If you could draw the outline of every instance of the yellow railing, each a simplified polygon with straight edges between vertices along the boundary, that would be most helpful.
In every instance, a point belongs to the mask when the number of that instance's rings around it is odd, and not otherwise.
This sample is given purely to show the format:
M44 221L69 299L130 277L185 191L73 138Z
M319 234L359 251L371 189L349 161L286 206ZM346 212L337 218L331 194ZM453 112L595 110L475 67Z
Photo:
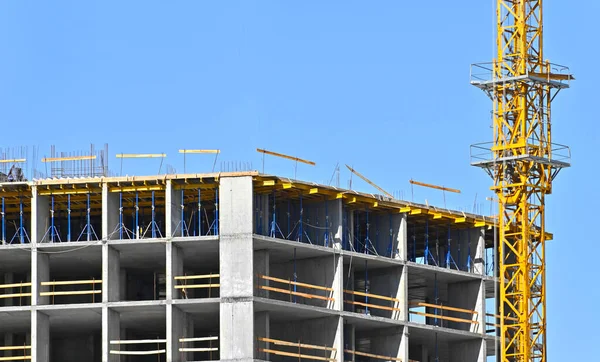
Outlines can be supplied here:
M292 290L292 286L300 287L322 291L326 291L328 295L333 292L333 288L326 287L305 283L300 282L292 281L288 279L283 279L259 274L258 277L260 279L288 285L288 289L277 288L264 285L258 285L258 288L264 290L290 295L290 302L293 296L298 296L303 297L309 299L315 299L334 302L335 298L328 296L323 296L315 294L300 292Z
M379 359L389 361L395 361L402 362L401 358L380 355L368 353L358 351L348 350L344 350L345 353L354 354L354 355L366 357L375 359Z
M184 338L180 338L179 341L184 347L179 347L179 352L209 352L209 360L213 360L213 352L219 352L218 344L219 345L218 341L219 337L217 336L210 336L208 337L200 337ZM186 344L195 342L208 342L208 347L185 347ZM217 341L214 347L213 345L213 341Z
M277 346L294 348L297 352L284 351L268 348L258 348L258 351L282 356L298 358L298 360L305 359L333 362L336 358L325 357L308 354L304 354L302 350L310 350L323 351L327 355L331 355L331 351L335 355L338 349L330 347L313 345L301 343L300 341L296 342L291 342L268 338L259 337L257 341L268 343Z
M27 297L31 297L31 291L27 292L22 290L25 288L30 288L32 284L29 282L21 282L19 283L4 284L0 285L0 289L8 289L19 288L19 293L0 294L0 299L19 298L19 305L22 305L22 298Z
M213 279L219 279L221 274L207 274L203 275L194 275L174 276L176 283L183 283L181 284L175 285L175 289L180 290L183 298L187 299L187 289L208 289L208 296L210 299L212 288L220 288L220 283L213 283ZM208 283L194 284L188 284L188 280L207 280L208 278Z
M22 346L8 346L0 347L0 353L8 351L23 351L24 355L20 356L9 356L1 357L0 355L0 361L18 361L31 360L31 355L26 354L30 353L31 347L30 345L24 345Z
M344 290L344 293L364 297L368 299L375 299L380 300L387 301L391 302L391 306L385 306L377 304L368 303L360 302L349 300L344 300L345 303L367 307L395 312L401 310L397 307L401 300L395 298L369 293L360 292L356 291L348 290Z
M145 339L143 340L111 340L110 343L112 345L129 345L152 344L157 344L157 350L143 350L139 351L123 350L117 349L119 350L110 350L110 354L121 355L157 355L166 353L166 347L161 349L160 344L166 344L166 339Z
M92 302L96 302L95 294L101 294L103 290L99 289L95 289L97 284L102 284L102 280L90 279L92 280L83 280L61 281L54 281L42 282L39 284L43 287L50 287L51 291L41 291L39 296L48 296L52 297L52 304L54 304L54 300L56 296L88 295L92 295ZM57 287L67 286L71 286L74 285L91 285L92 289L88 290L62 291L56 291Z
M433 304L421 302L412 302L408 304L412 307L424 307L435 308L443 311L443 310L461 313L468 314L472 316L478 314L477 311L460 308L453 307ZM409 311L410 314L433 318L461 323L473 324L477 325L480 323L476 320L445 316L442 314L434 314L422 312L414 311Z

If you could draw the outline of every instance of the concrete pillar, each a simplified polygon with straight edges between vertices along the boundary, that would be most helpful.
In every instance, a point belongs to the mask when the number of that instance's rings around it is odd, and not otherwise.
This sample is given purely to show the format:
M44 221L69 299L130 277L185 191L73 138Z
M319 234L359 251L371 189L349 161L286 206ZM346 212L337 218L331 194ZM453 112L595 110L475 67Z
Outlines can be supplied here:
M39 253L35 247L31 255L31 267L32 273L31 284L32 282L31 291L32 295L31 300L31 305L41 305L48 304L49 300L49 297L40 297L40 291L45 289L41 287L41 283L49 281L50 277L49 260L49 256L40 252Z
M400 310L393 315L394 319L397 319L403 321L409 321L409 311L408 276L409 271L407 267L403 265L401 272L400 281L396 298L400 300L397 306Z
M110 342L112 340L120 340L121 336L120 317L119 313L109 308L106 305L102 307L102 362L120 362L120 356L118 355L110 354L111 347ZM125 337L124 332L122 337Z
M181 193L181 190L175 190L172 181L168 179L166 186L165 204L166 230L166 237L177 237L186 236L181 215L183 205L183 201Z
M41 243L44 236L49 227L49 213L50 209L49 204L49 198L46 196L39 196L37 192L37 186L32 186L31 215L31 230L30 237L32 243Z
M220 244L219 248L220 268L220 295L221 299L220 312L220 360L232 360L249 361L254 359L254 312L252 298L254 289L253 285L254 277L253 249L252 202L253 188L252 177L220 177L219 195L220 203Z
M329 207L330 232L333 236L333 245L334 249L338 250L342 250L342 243L344 230L343 229L343 208L342 199L337 199L330 202Z
M344 300L343 267L343 257L340 255L335 255L334 260L334 276L331 286L332 284L334 303L329 307L339 311L343 311L344 305ZM343 328L342 333L343 335Z
M400 345L398 354L398 358L399 358L403 361L409 361L409 338L410 334L409 327L404 325L403 330L401 337Z
M401 260L406 261L408 254L407 224L407 216L405 212L401 214L396 214L392 215L392 228L391 232L393 236L392 258Z
M484 275L485 273L485 228L480 228L473 231L471 237L471 242L475 244L475 255L473 261L473 273Z
M254 333L256 338L270 338L270 318L269 313L265 311L256 313L254 317ZM269 360L269 353L259 351L256 347L256 353L255 358L262 360ZM263 349L270 349L270 343L266 342L261 342L257 344Z
M175 276L182 276L184 273L184 269L183 254L182 250L175 245L169 240L166 244L166 299L168 300L181 298L181 294L180 290L174 288L177 284L175 280Z
M184 333L187 325L185 313L175 306L171 304L167 304L166 317L166 337L167 341L166 348L166 362L176 362L185 361L185 353L180 353L179 349L182 344L178 341L182 338L187 337Z
M111 193L109 190L108 184L104 183L102 186L102 240L114 240L119 238L118 223L119 225L119 213L121 212L119 209L119 193Z
M254 252L254 286L269 286L269 281L258 277L258 275L270 276L270 265L269 250L260 250ZM259 297L269 298L269 291L267 290L260 289L257 287L255 295Z
M121 283L120 276L121 272L120 263L120 254L121 253L107 244L102 245L102 246L102 299L103 303L120 301L123 296L121 293Z
M344 335L344 326L342 317L337 317L337 327L335 336L333 346L336 350L336 352L332 352L329 358L335 359L336 362L344 362L344 343L343 339Z
M50 343L50 324L48 315L38 311L37 312L33 307L31 317L31 352L32 362L50 362L50 351L49 347Z

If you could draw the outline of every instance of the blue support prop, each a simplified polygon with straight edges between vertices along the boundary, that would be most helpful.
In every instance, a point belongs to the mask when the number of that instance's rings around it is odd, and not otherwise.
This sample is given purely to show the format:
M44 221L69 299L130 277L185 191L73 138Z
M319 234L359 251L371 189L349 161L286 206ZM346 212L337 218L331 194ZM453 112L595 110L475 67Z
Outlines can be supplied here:
M461 253L460 244L461 246L460 230L457 231L458 238L457 251L458 263L457 268L458 266L458 270L462 270L460 269L462 265L461 264Z
M386 254L386 256L391 257L393 257L393 233L392 216L393 215L389 214L389 242Z
M424 263L429 266L429 260L430 258L433 263L433 265L438 266L438 264L436 260L429 247L429 222L430 221L426 220L425 235L425 242L424 259Z
M413 253L412 260L414 262L416 262L416 224L417 223L413 224L413 251L412 249Z
M447 243L446 263L446 268L451 268L453 263L457 270L458 269L459 269L451 254L451 237L450 224L448 224L448 228L447 237L448 238Z
M468 248L467 252L468 254L466 263L467 269L467 271L471 272L472 270L471 248L471 234L470 229L467 229Z
M197 226L198 236L202 235L202 230L201 219L202 215L201 198L201 189L198 189L198 213Z
M324 197L325 209L325 229L324 242L324 246L328 247L329 245L329 224L328 207L328 203L326 197Z
M287 237L284 239L289 239L291 235L292 231L290 228L291 228L291 201L292 200L288 199L287 219Z
M67 242L70 242L71 240L71 194L67 195Z
M23 204L22 195L20 198L20 224L19 233L20 237L19 237L21 245L22 244L24 244L24 232L23 209Z
M293 302L296 303L296 299L297 285L296 286L297 280L296 259L296 248L294 248L293 273L293 277L295 284L294 282L293 289L294 293L293 298Z
M134 231L135 239L139 239L140 238L139 231L139 195L137 191L136 190L135 199L135 227Z
M438 294L437 277L437 273L435 273L434 276L434 299L435 305L438 305ZM438 314L438 310L436 307L434 310L434 316L435 314L434 321L434 325L437 326L438 324L438 320L437 316Z
M181 222L180 220L181 228L181 235L182 237L189 236L189 229L186 223L185 218L185 191L183 188L181 191Z
M369 252L368 247L369 249L369 244L371 244L370 237L370 231L369 216L369 212L367 208L366 213L366 232L364 246L364 252L365 254L369 254Z
M348 211L344 209L343 212L343 218L342 222L343 224L342 243L342 248L343 250L347 250L348 244Z
M354 224L355 228L354 243L355 246L354 251L356 252L360 252L360 244L359 242L360 238L360 234L359 236L360 231L358 223L358 212L356 211L354 211Z
M6 219L5 212L5 201L4 197L1 198L2 208L1 214L2 218L2 238L1 243L4 244L6 243L6 222L5 217Z
M219 235L219 211L218 207L219 201L219 188L215 188L215 209L214 213L215 219L213 225L214 223L213 235Z
M369 288L368 283L369 285L368 276L368 262L369 261L365 260L365 305L365 314L368 315L370 314L368 307L369 300L368 299Z
M95 238L95 240L99 240L95 232L91 223L91 209L90 194L88 191L87 196L87 201L86 206L87 204L86 213L86 218L85 216L86 223L79 236L76 241L80 241L82 236L85 234L86 236L86 241L91 241L92 239L92 234Z
M155 191L152 191L151 194L151 203L152 201L151 210L151 232L152 238L156 238L156 230L155 225L156 227L155 216Z
M123 238L123 227L122 229L123 221L123 211L122 196L122 192L119 192L119 239L122 240Z
M300 210L299 227L297 235L297 241L303 242L303 233L304 235L303 226L303 201L302 192L300 192Z

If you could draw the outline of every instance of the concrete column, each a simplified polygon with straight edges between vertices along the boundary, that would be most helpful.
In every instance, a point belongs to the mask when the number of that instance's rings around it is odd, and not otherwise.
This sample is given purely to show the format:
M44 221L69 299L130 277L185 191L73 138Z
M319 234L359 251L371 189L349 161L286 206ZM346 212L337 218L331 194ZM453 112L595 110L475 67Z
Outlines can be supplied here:
M50 362L50 353L49 349L50 341L50 324L48 315L38 311L37 312L33 307L31 317L31 352L32 362Z
M175 245L169 240L166 244L166 300L181 299L181 293L178 289L174 289L177 284L175 280L175 276L182 276L184 273L184 269L183 254L182 250Z
M354 250L354 233L355 229L354 224L355 220L354 219L354 212L352 211L348 211L348 223L347 221L348 229L348 236L349 250Z
M254 317L254 333L257 338L270 338L270 318L269 313L265 311L256 313ZM257 347L256 352L255 358L263 360L269 360L269 353L259 351ZM257 345L264 349L270 349L270 343L266 342L261 342Z
M181 212L183 205L183 201L181 193L181 190L175 190L172 181L168 179L166 186L165 206L166 228L166 237L177 237L186 236L183 226L183 222L181 216Z
M119 222L119 213L121 212L119 209L119 193L112 193L109 191L108 184L104 183L102 186L102 240L114 240L119 238L118 226Z
M396 298L400 300L397 307L401 310L399 312L395 312L394 317L399 320L404 321L409 321L409 311L408 276L409 271L407 267L403 265L401 273L400 281Z
M31 300L31 305L39 305L48 304L49 300L49 297L40 297L40 283L49 281L50 277L49 258L47 254L44 254L34 249L31 255L31 263L32 277L31 284L32 282L31 291L32 295Z
M334 339L333 348L336 348L337 351L332 353L329 358L335 359L336 362L344 362L344 352L343 354L344 348L344 326L342 317L337 317L337 326L336 333Z
M115 302L121 300L122 294L121 296L120 263L120 252L106 244L102 245L102 300L104 303L109 302Z
M254 279L253 246L252 206L253 186L251 177L221 177L219 189L220 209L220 244L219 248L220 268L220 295L221 299L220 312L220 360L234 360L249 361L254 359L254 312L252 298L254 289L253 284Z
M478 289L477 302L476 300L475 310L479 313L475 316L478 323L475 327L477 327L477 329L472 328L472 331L478 332L485 336L486 332L486 308L485 287L485 283L482 279Z
M121 356L110 354L111 347L110 342L112 340L120 340L121 336L120 317L119 313L109 308L105 305L102 309L102 362L119 362Z
M392 256L393 258L405 261L407 260L408 252L407 225L407 215L404 213L396 215L392 215L392 232L394 244L392 250Z
M344 305L344 300L343 268L343 257L340 255L335 255L334 266L334 277L332 283L333 294L334 302L331 308L339 311L343 311Z
M449 313L451 316L463 319L472 319L475 323L469 324L460 322L448 322L449 327L462 330L466 330L475 333L485 333L485 286L482 280L448 284L448 306L474 311L478 313L471 315L464 313Z
M186 337L184 333L187 325L186 318L186 314L172 304L167 304L166 317L166 337L167 341L166 348L166 362L176 362L185 361L185 354L178 351L181 345L178 339Z
M398 356L403 361L409 361L409 338L410 334L409 327L404 325L403 329Z
M475 242L476 244L475 256L473 260L473 273L484 275L485 273L485 228L481 228L473 231L471 238L472 243Z
M342 250L342 243L344 230L343 229L343 208L342 199L337 199L330 202L329 216L330 226L330 232L333 236L333 245L334 249L338 250Z
M269 281L258 277L259 274L269 276L270 274L270 267L269 265L270 261L269 254L269 250L260 250L254 252L254 285L257 286L262 285L269 286ZM257 287L255 295L259 297L269 298L269 291L260 289Z
M46 196L39 196L37 190L37 186L32 186L31 215L31 232L30 237L32 243L41 243L45 233L49 227L49 213L50 209L49 204L49 198Z

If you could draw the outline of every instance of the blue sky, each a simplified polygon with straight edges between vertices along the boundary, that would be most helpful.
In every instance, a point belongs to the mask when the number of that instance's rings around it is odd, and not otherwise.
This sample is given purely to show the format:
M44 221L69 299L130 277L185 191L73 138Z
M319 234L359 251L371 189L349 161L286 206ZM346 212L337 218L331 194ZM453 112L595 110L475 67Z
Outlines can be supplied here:
M317 167L298 166L298 178L328 183L336 164L348 163L388 190L412 199L409 178L463 189L462 195L445 195L448 206L472 211L476 196L480 212L488 212L491 180L482 171L469 166L469 144L491 140L490 115L491 101L479 90L469 85L469 63L489 61L494 57L494 0L457 2L355 1L180 1L172 2L150 1L4 1L0 3L0 120L2 127L2 148L34 144L44 156L52 143L61 151L86 150L90 144L109 143L111 170L120 171L115 153L168 153L166 162L183 172L179 148L221 148L220 162L251 162L256 169L262 168L257 146L316 161ZM595 310L600 291L589 282L596 272L594 259L600 252L594 233L588 230L598 196L594 186L596 155L592 147L598 143L597 104L597 50L590 45L595 43L598 2L580 1L580 6L549 0L545 4L545 56L553 62L569 65L577 79L572 89L561 93L553 104L554 141L572 146L573 168L562 172L547 203L547 225L556 238L547 245L548 331L549 356L553 360L589 360L589 347L598 341ZM127 173L156 173L159 164L154 160L127 161L124 168ZM294 168L289 162L267 158L265 172L293 176ZM414 201L444 204L442 195L432 190L414 189ZM212 157L190 156L187 169L203 173L212 167ZM350 174L342 167L341 185L346 187ZM352 185L364 191L372 190L356 178Z

